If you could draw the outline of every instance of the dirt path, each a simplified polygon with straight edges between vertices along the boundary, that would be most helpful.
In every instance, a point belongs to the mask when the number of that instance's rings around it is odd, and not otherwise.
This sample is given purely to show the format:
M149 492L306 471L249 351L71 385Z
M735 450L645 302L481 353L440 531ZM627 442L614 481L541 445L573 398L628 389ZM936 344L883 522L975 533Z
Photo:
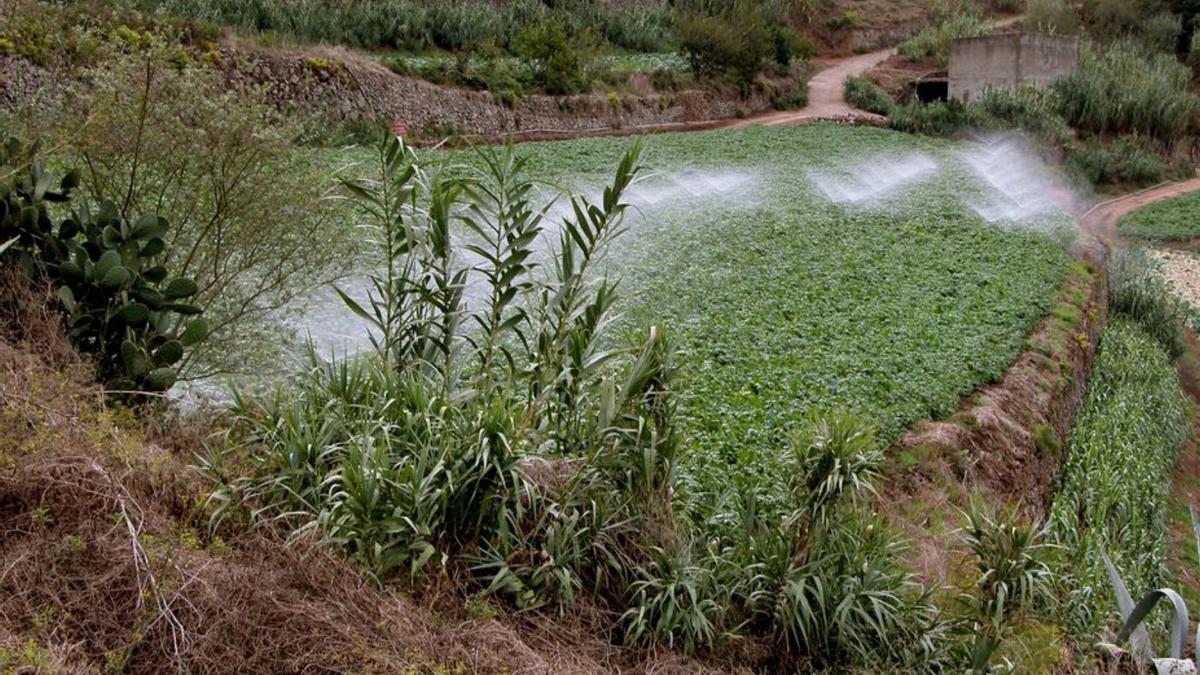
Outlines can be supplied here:
M851 120L881 124L887 120L884 116L856 109L849 105L843 97L843 84L846 79L866 72L894 54L896 50L891 48L855 56L823 62L827 65L808 82L808 105L800 110L767 113L734 123L729 126L737 128L753 125L774 126L823 119Z
M733 129L754 125L773 126L802 123L817 120L830 120L866 124L881 125L886 123L887 117L855 108L846 102L843 95L844 81L850 77L864 74L896 53L895 47L854 56L817 62L826 66L809 80L808 104L800 110L767 113L729 124ZM1011 26L1023 19L1025 14L1019 14L994 21L995 29L1001 29Z
M1121 216L1150 203L1200 190L1200 177L1155 187L1125 195L1096 204L1080 216L1079 221L1084 230L1093 234L1110 245L1116 244L1118 239L1117 223Z

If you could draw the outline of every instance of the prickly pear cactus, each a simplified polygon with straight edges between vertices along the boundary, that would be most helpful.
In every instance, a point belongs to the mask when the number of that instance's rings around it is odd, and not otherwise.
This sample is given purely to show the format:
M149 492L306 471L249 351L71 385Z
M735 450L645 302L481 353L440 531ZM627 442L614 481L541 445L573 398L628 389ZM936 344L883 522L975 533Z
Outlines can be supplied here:
M199 291L196 283L189 278L171 277L163 262L169 223L159 216L144 216L133 223L121 217L115 205L106 201L94 212L85 204L55 225L50 205L69 201L79 176L73 172L62 179L57 190L49 189L54 182L41 164L27 159L34 153L11 140L0 149L0 168L0 176L0 241L17 241L9 253L30 275L47 277L57 285L57 291L65 309L68 335L79 350L98 356L100 376L113 390L164 391L174 385L185 350L206 338L210 329L200 307L190 302Z

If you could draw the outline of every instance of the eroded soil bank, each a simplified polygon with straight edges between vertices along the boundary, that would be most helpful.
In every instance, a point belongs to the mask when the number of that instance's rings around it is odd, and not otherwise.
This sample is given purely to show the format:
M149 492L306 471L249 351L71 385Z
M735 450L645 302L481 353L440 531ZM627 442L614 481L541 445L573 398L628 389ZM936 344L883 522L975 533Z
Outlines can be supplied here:
M972 494L980 494L989 504L1015 509L1029 519L1042 520L1052 500L1054 487L1066 457L1066 439L1084 399L1099 336L1107 318L1106 247L1090 236L1077 245L1076 255L1049 314L1035 328L1026 341L1025 349L997 382L980 388L964 400L958 412L944 420L920 422L889 450L890 464L880 506L913 541L910 564L921 579L946 581L960 545L955 530L959 524L958 509L965 508Z

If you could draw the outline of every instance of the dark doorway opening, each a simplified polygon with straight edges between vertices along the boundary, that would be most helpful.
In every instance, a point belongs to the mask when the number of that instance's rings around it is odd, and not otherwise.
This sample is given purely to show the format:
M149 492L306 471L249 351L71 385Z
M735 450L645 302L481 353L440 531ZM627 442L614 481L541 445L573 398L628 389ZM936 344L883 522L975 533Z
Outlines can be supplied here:
M925 103L936 101L944 101L948 99L948 80L944 79L926 79L924 80L919 80L913 83L913 92L918 100Z

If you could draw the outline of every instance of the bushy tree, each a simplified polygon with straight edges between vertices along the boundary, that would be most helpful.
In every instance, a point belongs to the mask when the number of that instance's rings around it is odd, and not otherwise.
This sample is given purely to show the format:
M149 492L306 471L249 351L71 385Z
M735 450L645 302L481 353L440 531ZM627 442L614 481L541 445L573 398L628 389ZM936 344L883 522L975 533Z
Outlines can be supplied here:
M681 50L698 76L729 76L744 87L752 81L775 51L775 46L766 23L753 11L734 11L714 15L699 13L681 14L677 22Z
M547 22L527 25L518 32L514 42L516 54L532 66L536 85L548 93L557 95L579 93L586 87L583 64L579 46L571 39L564 22L555 20Z
M69 163L82 167L81 189L94 203L111 202L122 220L134 222L147 215L161 215L172 223L163 265L196 281L198 288L192 302L204 309L212 328L211 338L181 362L183 375L194 377L216 372L239 372L271 362L281 338L277 327L280 313L297 299L338 276L351 248L352 233L334 226L329 218L334 206L324 197L331 183L328 168L293 144L302 126L277 113L265 100L265 92L230 90L218 71L173 65L152 48L90 72L87 83L68 86L56 126L48 131L31 104L26 124L60 149Z

